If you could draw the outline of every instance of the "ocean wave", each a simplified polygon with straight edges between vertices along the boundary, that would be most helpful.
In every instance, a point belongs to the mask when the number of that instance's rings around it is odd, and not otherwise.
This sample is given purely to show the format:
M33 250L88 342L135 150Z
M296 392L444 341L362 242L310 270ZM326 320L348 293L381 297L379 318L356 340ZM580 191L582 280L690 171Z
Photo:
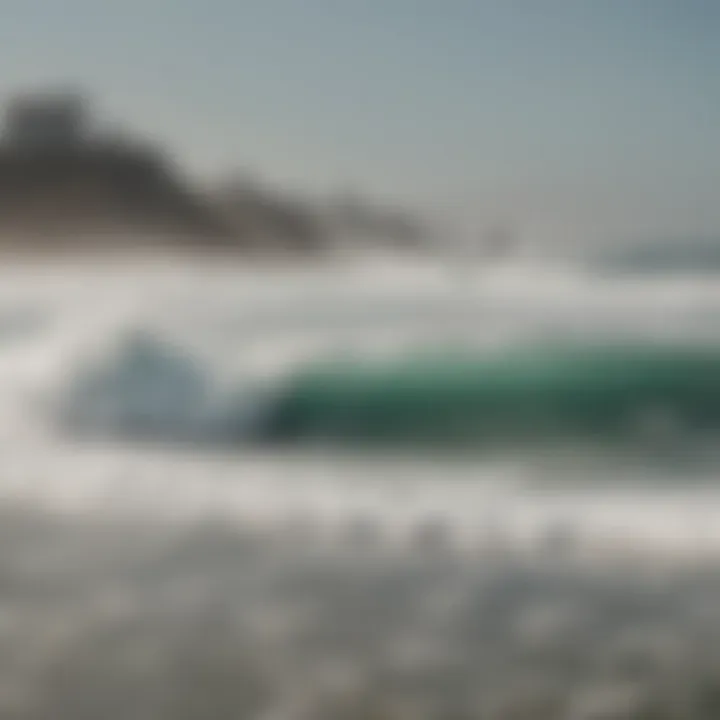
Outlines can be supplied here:
M407 262L402 265L378 263L319 268L265 269L240 264L217 267L149 264L34 269L3 268L0 312L0 383L2 431L13 436L21 423L48 425L66 436L172 441L188 445L241 445L258 441L409 444L418 449L450 443L480 446L501 435L514 447L521 441L546 442L551 428L564 443L588 417L602 415L608 387L602 377L610 345L635 355L620 365L635 378L613 394L618 428L630 414L642 427L695 429L715 421L717 365L714 346L720 327L720 284L711 278L608 276L565 265L539 264L467 269ZM517 360L529 356L522 372L531 375L542 366L555 378L548 389L522 393L505 389L503 399L490 397L499 360L491 355L504 348ZM561 356L570 345L592 348L596 359L578 364L596 375L583 381ZM657 379L662 366L666 385L650 392L646 377ZM540 361L539 349L556 351L556 362ZM305 395L303 412L297 412L298 396ZM363 403L352 399L363 386ZM703 367L692 366L704 352ZM584 406L577 398L594 395Z
M228 382L198 356L148 331L136 330L122 335L111 348L78 368L63 388L54 409L55 420L64 432L83 437L116 437L135 440L239 445L251 442L416 446L451 445L482 446L491 443L543 442L561 439L654 440L720 428L720 347L647 342L634 345L620 343L520 345L496 350L432 348L341 359L307 351L306 362L295 362L271 379L244 377Z

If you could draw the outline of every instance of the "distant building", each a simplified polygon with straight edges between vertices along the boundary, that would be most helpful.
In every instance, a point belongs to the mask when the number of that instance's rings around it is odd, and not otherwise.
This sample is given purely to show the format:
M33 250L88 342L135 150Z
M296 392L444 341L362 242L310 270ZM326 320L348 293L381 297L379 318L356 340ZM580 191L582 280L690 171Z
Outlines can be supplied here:
M15 98L9 105L5 115L2 139L4 145L23 150L42 150L73 147L87 143L90 133L90 113L86 99L78 93L46 93L25 95Z

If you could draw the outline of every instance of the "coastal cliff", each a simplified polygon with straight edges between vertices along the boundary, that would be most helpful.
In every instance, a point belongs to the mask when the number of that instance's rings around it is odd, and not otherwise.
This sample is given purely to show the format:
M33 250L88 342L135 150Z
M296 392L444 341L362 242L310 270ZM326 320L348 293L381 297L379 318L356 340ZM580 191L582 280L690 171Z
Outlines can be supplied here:
M299 244L304 250L318 241L320 233L300 211L269 198L247 197L244 203L223 206L193 187L161 148L129 137L108 136L97 127L86 98L76 93L44 93L16 98L6 109L0 140L0 246L15 249L41 250L86 249L123 249L136 246L165 246L202 251L215 249L248 250L256 246L260 233L289 245Z
M96 243L103 237L173 237L178 242L192 238L214 243L241 244L242 238L186 187L159 154L144 149L107 145L78 148L46 148L39 150L26 150L9 147L0 149L0 237L11 241L23 239L42 244L43 240L55 244L71 241L75 244Z
M22 96L7 104L0 139L0 249L17 251L112 250L164 248L205 252L219 250L256 254L307 256L328 252L342 235L353 236L353 242L373 244L377 240L396 246L412 245L419 229L400 215L375 212L356 203L325 204L310 202L252 182L228 181L212 192L194 187L162 148L127 136L108 135L100 129L85 97L77 93L57 92Z

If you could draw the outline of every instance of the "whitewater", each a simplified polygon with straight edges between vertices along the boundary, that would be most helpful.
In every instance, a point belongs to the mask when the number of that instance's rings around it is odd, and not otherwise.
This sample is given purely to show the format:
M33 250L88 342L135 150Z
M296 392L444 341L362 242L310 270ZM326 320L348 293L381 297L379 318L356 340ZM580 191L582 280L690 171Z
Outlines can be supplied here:
M525 341L716 342L720 328L720 280L710 277L613 275L578 263L532 262L458 268L458 263L382 256L304 266L158 257L9 262L0 269L0 712L7 718L200 718L503 717L523 702L547 703L516 717L586 717L572 708L678 694L680 668L715 666L720 592L716 569L720 540L720 455L714 442L698 443L690 450L635 454L577 446L450 453L354 450L320 443L274 448L253 441L252 430L300 367L327 358L383 359L425 347L499 348ZM91 409L95 433L76 434L70 421ZM162 442L143 442L143 421L164 432Z
M12 264L4 268L0 292L0 377L3 496L114 514L125 510L145 514L230 512L253 519L301 512L330 524L364 512L394 527L430 516L445 518L451 527L478 528L486 515L502 516L509 527L521 517L537 529L559 518L590 531L681 536L683 523L690 539L714 520L716 462L711 447L697 450L693 458L625 459L580 450L524 454L521 449L483 455L448 457L356 453L319 447L289 450L262 449L242 440L287 378L310 361L331 358L379 358L410 349L450 346L490 348L525 340L660 341L713 342L720 329L720 282L711 277L612 277L578 265L519 263L459 271L453 264L382 257L311 267L277 267L147 258L134 261ZM65 434L56 409L61 402L76 411L89 401L90 373L112 370L103 397L107 417L134 419L133 402L151 410L154 424L177 432L178 442L156 447L114 437L112 428L89 443ZM230 400L233 411L230 429L213 422L212 404ZM229 440L219 449L200 441L225 432ZM393 499L398 491L413 501Z

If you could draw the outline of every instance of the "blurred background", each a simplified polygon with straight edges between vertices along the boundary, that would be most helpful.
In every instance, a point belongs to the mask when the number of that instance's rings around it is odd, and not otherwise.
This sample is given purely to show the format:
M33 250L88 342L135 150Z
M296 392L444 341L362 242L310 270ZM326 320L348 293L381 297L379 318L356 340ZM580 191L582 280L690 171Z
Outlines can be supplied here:
M576 0L246 0L0 1L0 19L0 718L20 719L504 720L715 719L720 711L720 202L720 85L716 75L720 6L710 0Z

